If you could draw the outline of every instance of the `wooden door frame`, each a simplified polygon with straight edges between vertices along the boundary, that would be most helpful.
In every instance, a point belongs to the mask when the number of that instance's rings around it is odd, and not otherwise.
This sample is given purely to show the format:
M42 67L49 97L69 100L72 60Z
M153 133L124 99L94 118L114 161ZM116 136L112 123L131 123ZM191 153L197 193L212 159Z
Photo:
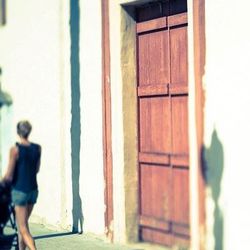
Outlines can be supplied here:
M204 249L205 241L205 183L202 171L202 151L203 141L204 117L203 113L204 105L204 97L202 85L202 78L204 74L205 56L205 0L187 0L188 4L188 17L189 21L188 35L190 44L188 45L189 67L189 76L192 82L194 88L192 90L194 114L191 119L193 119L192 125L194 125L193 131L194 139L193 137L194 144L190 145L190 149L194 155L193 159L191 163L195 165L194 169L197 173L197 177L195 180L198 190L196 210L198 212L197 225L191 236L198 233L198 235L194 243L192 237L191 239L192 249ZM104 157L104 164L105 182L106 186L105 190L106 220L105 219L106 226L109 225L111 218L113 218L113 205L112 200L107 198L107 193L112 194L112 160L112 156L107 154L108 150L111 152L111 134L107 139L107 131L111 131L111 93L109 80L110 74L110 59L109 55L110 49L110 42L104 33L109 30L108 6L109 0L102 0L103 30L103 109ZM126 6L134 7L132 6L140 1L120 0L116 4L123 10L125 5ZM124 15L130 15L127 11L122 11L120 14L120 21L124 20ZM124 130L133 124L129 123L124 123ZM136 25L132 21L130 25ZM126 39L124 33L122 39ZM120 30L125 30L125 26ZM136 206L132 209L137 210ZM108 217L108 208L110 212ZM132 26L129 30L133 30ZM137 168L136 164L133 168ZM125 201L127 197L125 193ZM124 79L121 79L123 84Z
M194 96L195 108L196 142L198 159L197 160L198 187L198 210L199 232L199 250L205 249L206 228L205 199L205 187L206 187L203 170L204 169L203 156L203 149L204 127L204 104L205 102L203 86L203 77L205 73L206 48L205 25L205 0L188 0L193 12L191 17L193 25L192 26L192 38L193 45L191 50L190 48L190 52L193 52L192 56L193 62L193 74L195 91Z
M105 224L106 234L109 239L113 240L113 232L112 228L113 214L113 177L112 170L113 172L112 161L112 157L111 122L111 101L110 78L110 51L109 28L109 0L102 0L102 54L102 93L103 127L103 143L104 165L104 169L105 187L104 191L105 207Z

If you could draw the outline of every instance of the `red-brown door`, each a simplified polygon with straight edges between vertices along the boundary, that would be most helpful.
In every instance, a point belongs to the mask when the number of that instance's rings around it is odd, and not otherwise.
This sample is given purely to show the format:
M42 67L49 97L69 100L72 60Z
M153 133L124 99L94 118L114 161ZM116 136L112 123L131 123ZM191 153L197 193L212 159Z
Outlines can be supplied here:
M139 223L141 240L153 242L171 246L176 245L189 245L190 234L189 217L189 159L188 136L188 97L187 52L187 13L172 14L171 11L167 11L167 15L137 23L137 47L138 99L139 161L139 180L140 200ZM145 15L145 9L142 9L143 15Z

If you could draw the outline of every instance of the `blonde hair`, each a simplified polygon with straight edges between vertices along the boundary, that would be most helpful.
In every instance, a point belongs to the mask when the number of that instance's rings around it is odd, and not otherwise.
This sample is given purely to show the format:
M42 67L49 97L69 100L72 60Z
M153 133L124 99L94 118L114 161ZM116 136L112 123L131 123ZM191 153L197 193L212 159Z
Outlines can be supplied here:
M27 139L32 129L32 126L29 121L25 120L21 120L23 121L19 121L17 124L17 134L21 137Z

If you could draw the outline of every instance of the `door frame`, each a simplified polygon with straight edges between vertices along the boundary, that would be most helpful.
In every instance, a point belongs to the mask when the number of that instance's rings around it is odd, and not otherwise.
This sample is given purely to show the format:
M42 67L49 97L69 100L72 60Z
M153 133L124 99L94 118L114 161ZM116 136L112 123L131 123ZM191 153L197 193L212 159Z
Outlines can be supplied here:
M137 220L138 204L135 204L138 199L138 189L137 185L138 179L138 164L137 162L138 156L132 148L137 149L137 131L132 126L136 127L137 117L137 100L135 88L136 86L136 71L131 69L136 68L135 48L136 44L134 13L133 10L135 6L141 3L150 2L150 0L125 0L113 1L103 0L103 2L109 2L110 7L109 18L105 19L105 24L110 32L109 48L111 61L110 66L110 87L108 95L111 96L111 101L110 105L111 111L110 123L105 123L105 126L112 127L120 126L121 130L113 129L111 137L116 139L108 141L104 137L104 144L113 149L113 164L114 168L121 168L122 176L118 171L113 169L112 176L113 190L120 189L113 194L113 203L122 198L117 195L124 195L119 206L115 207L113 213L114 225L114 239L124 241L136 241L138 238L138 224ZM191 227L191 249L204 249L205 241L205 184L202 172L202 154L204 119L203 111L204 107L204 97L202 83L202 78L204 74L205 56L205 0L187 0L188 4L188 46L189 102L188 106L189 110L190 180L190 216L192 219L190 223ZM119 108L123 114L119 117L115 111ZM105 175L105 183L107 184L111 177ZM122 152L122 157L118 158L117 153ZM102 106L105 114L107 106ZM104 164L105 173L108 166ZM107 200L105 206L110 206ZM104 91L103 96L108 94ZM115 184L120 181L121 185ZM120 141L116 138L120 136ZM105 153L104 157L108 157Z
M112 145L111 132L112 134L111 125L111 101L110 78L110 52L109 29L109 0L102 0L102 6L101 4L102 12L102 103L103 125L103 156L105 186L104 190L105 208L105 232L107 237L112 241L113 239L113 231L112 227L113 215L113 181L112 150Z

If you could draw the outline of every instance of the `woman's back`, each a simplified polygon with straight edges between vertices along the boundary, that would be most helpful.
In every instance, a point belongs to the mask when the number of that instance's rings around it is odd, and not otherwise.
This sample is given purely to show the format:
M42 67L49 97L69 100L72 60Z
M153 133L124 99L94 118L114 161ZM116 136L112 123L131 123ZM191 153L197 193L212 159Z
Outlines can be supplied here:
M38 171L38 167L40 159L41 152L41 148L38 144L32 143L28 145L17 143L16 144L16 145L18 149L18 160L17 158L14 174L13 183L13 188L20 191L25 192L29 192L37 189L37 181L36 176Z

